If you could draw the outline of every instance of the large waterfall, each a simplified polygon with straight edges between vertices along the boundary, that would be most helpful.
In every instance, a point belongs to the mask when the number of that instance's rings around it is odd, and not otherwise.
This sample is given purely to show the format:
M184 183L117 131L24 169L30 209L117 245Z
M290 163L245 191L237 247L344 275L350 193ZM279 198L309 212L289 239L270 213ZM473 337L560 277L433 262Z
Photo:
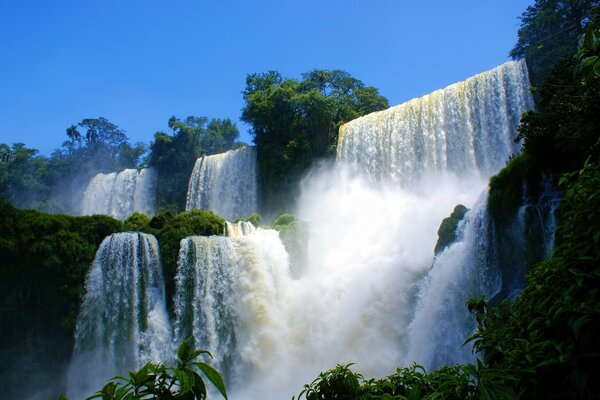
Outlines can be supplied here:
M525 61L513 61L427 95L380 112L370 114L352 121L341 128L338 149L338 159L350 164L374 180L389 180L404 185L418 183L426 173L448 171L461 175L479 173L486 178L503 167L507 157L519 150L513 142L521 114L534 106L530 93Z
M194 208L210 210L227 219L247 216L257 211L256 150L252 147L246 147L220 154L202 157L196 161L189 183L186 205L186 211Z
M91 179L85 191L81 205L81 213L85 215L100 214L110 215L119 219L124 219L135 212L141 212L153 217L155 210L155 196L156 174L152 168L139 170L133 169L126 169L118 173L98 174Z
M232 398L290 398L322 371L339 363L356 362L355 369L370 377L391 374L396 367L421 362L428 368L472 359L469 347L460 347L475 325L464 303L469 296L510 296L516 276L511 276L512 261L501 255L503 245L528 253L526 242L501 242L512 237L519 241L533 215L544 221L554 206L535 205L534 209L521 208L509 233L501 233L489 218L485 207L487 179L518 149L513 142L521 113L532 106L524 62L512 62L406 104L360 118L342 126L336 165L314 171L302 182L296 215L305 224L308 236L306 261L291 275L288 256L276 230L257 229L246 223L228 224L226 237L188 237L181 241L175 284L173 336L176 343L191 335L196 346L212 352L215 366L223 372ZM137 260L133 248L154 248L154 241L138 234L119 234L105 240L88 279L87 294L78 326L77 340L93 349L88 359L103 356L107 365L132 365L149 353L147 338L153 337L151 348L171 351L162 301L155 302L161 311L151 318L147 302L141 309L129 305L144 296L135 290L152 286L148 277L132 290L107 285L134 281L122 271L137 270L142 267L110 269L122 260ZM198 159L189 186L187 208L207 208L229 218L249 214L256 208L255 151L249 148ZM458 240L434 257L438 225L459 203L471 209L459 225ZM121 328L107 328L113 319L99 312L114 305L114 317L130 312L145 323L138 329L123 321ZM133 338L120 348L136 352L124 361L115 360L112 344L122 337ZM122 240L131 235L152 245L127 247ZM547 234L548 230L538 223L537 233ZM159 332L147 332L151 326L165 328ZM86 353L79 343L75 357ZM162 293L158 279L153 293ZM116 306L122 295L126 305ZM555 198L549 189L548 198Z
M165 304L164 282L158 249L158 244L154 236L141 233L130 232L113 234L105 239L100 246L86 280L85 288L86 292L78 318L75 339L75 348L68 379L68 390L71 398L82 398L100 389L107 379L113 376L141 366L145 362L151 360L167 360L173 357L171 330Z

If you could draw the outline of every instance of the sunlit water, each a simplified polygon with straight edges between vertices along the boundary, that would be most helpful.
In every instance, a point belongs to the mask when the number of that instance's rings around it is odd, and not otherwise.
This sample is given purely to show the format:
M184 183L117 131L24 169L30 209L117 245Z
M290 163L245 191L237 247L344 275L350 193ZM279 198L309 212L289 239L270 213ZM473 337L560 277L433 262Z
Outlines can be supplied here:
M490 228L485 208L485 193L488 177L500 169L511 154L519 150L513 142L520 114L532 106L524 63L512 62L422 98L351 122L342 127L336 165L315 169L303 182L295 213L308 229L307 261L293 275L288 256L276 231L229 224L227 237L189 237L181 242L176 282L174 331L175 342L191 335L196 345L210 350L215 356L213 363L223 371L232 398L290 398L322 371L341 363L356 362L355 369L370 377L393 373L395 367L418 361L428 367L469 360L470 348L460 346L474 327L463 301L471 295L491 296L499 290L499 274L493 265L487 265L492 247L487 246ZM459 241L434 258L438 225L459 203L471 209L460 226ZM212 187L226 187L220 177L201 178L207 157L197 163L188 194L188 209L192 203L190 196L212 193ZM246 189L234 186L217 193L240 194ZM224 160L215 158L215 171ZM221 212L235 214L231 206Z

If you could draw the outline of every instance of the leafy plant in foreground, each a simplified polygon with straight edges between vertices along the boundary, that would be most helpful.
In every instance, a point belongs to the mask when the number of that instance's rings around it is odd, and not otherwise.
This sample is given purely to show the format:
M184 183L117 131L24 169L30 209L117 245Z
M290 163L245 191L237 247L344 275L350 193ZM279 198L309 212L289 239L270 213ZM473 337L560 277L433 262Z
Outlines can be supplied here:
M207 398L207 391L205 383L199 372L203 374L215 387L226 400L227 396L224 382L218 371L206 363L194 360L203 354L213 357L207 350L191 350L190 337L179 346L177 353L177 367L169 367L159 363L149 362L139 370L130 372L127 378L119 376L112 379L99 391L85 400L97 399L108 400L140 400L145 399L168 400L201 400ZM61 400L67 399L61 396Z

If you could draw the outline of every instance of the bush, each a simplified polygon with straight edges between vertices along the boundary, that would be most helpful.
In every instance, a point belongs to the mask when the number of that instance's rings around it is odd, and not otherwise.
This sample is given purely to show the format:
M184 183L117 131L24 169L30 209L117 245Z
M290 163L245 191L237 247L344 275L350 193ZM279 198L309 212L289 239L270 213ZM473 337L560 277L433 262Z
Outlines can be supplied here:
M95 256L96 250L105 236L124 230L122 223L114 218L99 215L82 217L75 217L63 215L51 215L31 210L20 210L0 201L0 310L0 352L3 362L0 366L0 385L3 395L9 398L26 397L33 391L50 386L50 382L60 382L61 375L70 358L73 344L73 334L84 288L85 277ZM43 370L33 367L34 363L51 365L55 367ZM29 383L23 388L24 381Z
M125 228L132 231L148 231L150 226L151 219L145 214L140 212L136 212L128 217L124 222Z
M457 237L456 232L459 223L464 217L468 210L465 206L459 204L454 209L450 216L443 220L438 230L438 239L434 251L435 255L439 253L456 241Z
M200 350L191 350L190 339L186 339L179 347L177 353L177 366L168 367L158 363L150 362L143 366L140 370L129 372L128 378L120 377L112 378L99 392L85 399L120 400L164 399L177 400L202 400L207 398L207 391L205 383L199 372L205 376L225 399L227 399L225 384L219 372L209 365L200 361L194 361L201 355L212 357L208 351ZM63 395L59 400L68 400Z
M189 236L199 235L203 236L220 235L225 235L225 220L219 216L210 211L195 209L174 215L170 212L163 213L156 216L150 223L151 227L161 227L156 234L159 243L166 285L166 290L167 298L172 298L175 286L174 279L176 273L179 250L181 240Z

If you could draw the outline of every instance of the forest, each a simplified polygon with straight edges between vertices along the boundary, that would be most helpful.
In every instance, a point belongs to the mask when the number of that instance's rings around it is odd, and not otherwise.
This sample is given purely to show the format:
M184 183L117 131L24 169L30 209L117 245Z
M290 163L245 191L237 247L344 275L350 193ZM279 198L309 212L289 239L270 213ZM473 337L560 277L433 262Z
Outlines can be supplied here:
M523 147L489 183L488 207L496 227L502 227L516 213L525 195L536 197L542 192L542 182L549 179L562 193L554 246L550 257L528 267L526 286L518 297L492 304L481 298L471 298L465 306L473 315L478 329L465 342L472 343L477 354L476 364L459 364L428 371L416 364L400 368L387 378L368 378L353 370L352 364L337 365L298 390L297 399L450 399L595 398L600 395L600 293L600 28L600 5L598 1L537 0L522 14L518 40L509 56L527 61L536 108L523 114L516 139ZM157 131L151 144L131 143L120 127L102 117L85 119L66 128L66 141L48 157L22 143L0 144L0 308L0 391L12 399L27 395L27 386L36 387L50 381L60 381L68 366L86 275L103 238L115 232L139 231L155 235L159 242L168 298L173 296L180 240L192 235L225 235L225 219L207 210L184 211L188 178L198 157L248 146L238 141L239 130L229 118L213 119L191 116L181 119L174 116L167 121L168 132ZM302 258L303 226L291 213L300 181L313 165L334 155L340 126L352 119L390 107L386 98L343 70L315 70L302 74L301 79L285 78L277 71L247 74L242 119L250 125L257 156L260 210L279 217L272 222L293 259ZM200 399L208 397L203 376L227 399L223 378L208 364L194 361L201 353L185 342L179 347L177 368L150 363L121 381L111 381L93 398L112 399ZM104 215L73 216L81 198L81 188L96 174L146 166L157 169L157 215L150 217L138 212L122 221ZM436 253L452 243L458 222L467 210L461 206L441 225ZM243 216L257 226L261 224L259 215ZM39 368L24 367L23 358ZM40 366L53 365L52 371Z

